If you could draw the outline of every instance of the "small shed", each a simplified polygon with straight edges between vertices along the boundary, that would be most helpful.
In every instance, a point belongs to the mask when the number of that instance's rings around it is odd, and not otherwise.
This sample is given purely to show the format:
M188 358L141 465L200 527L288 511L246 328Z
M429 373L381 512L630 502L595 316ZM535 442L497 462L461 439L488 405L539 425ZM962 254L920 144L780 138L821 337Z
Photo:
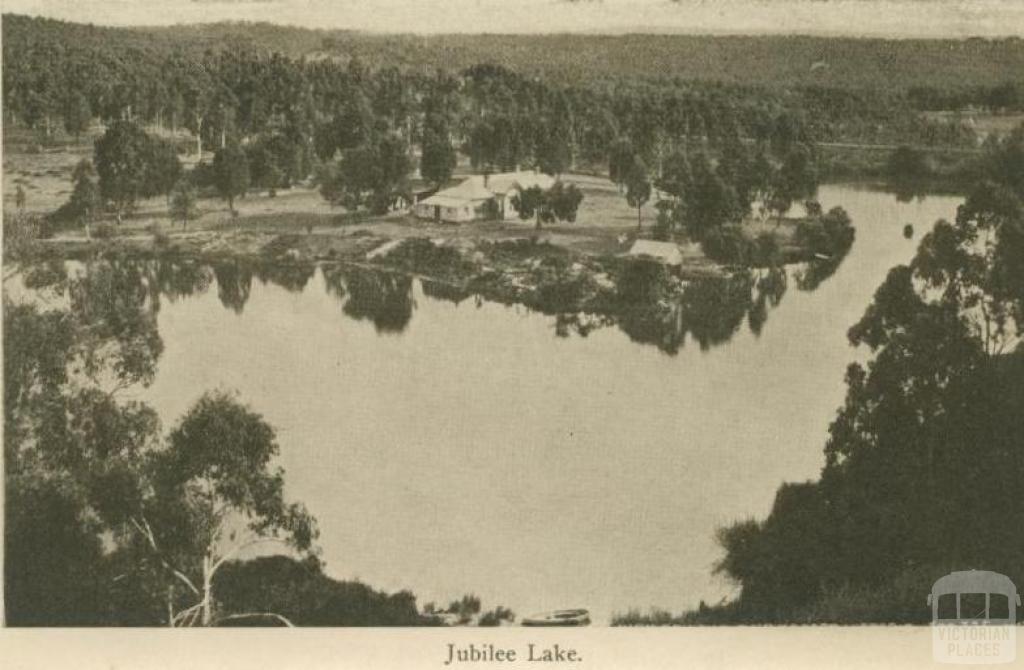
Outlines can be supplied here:
M652 240L639 239L634 242L627 255L631 257L646 257L657 261L678 271L682 264L682 254L677 244L670 242L664 242Z

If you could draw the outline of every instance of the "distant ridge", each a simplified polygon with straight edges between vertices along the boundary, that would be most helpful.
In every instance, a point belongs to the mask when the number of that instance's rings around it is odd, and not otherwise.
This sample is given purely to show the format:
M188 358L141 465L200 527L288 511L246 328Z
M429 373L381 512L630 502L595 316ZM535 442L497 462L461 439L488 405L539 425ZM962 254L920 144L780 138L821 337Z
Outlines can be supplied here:
M82 47L116 45L129 50L184 49L195 51L243 48L302 57L356 58L371 68L392 66L431 73L439 68L455 72L479 63L495 63L526 74L568 83L612 77L700 80L759 86L822 86L852 89L904 89L916 86L955 87L995 85L1009 81L1024 82L1024 41L1018 38L950 40L895 40L793 36L541 35L379 35L347 30L319 30L257 22L226 22L183 26L115 28L4 14L2 26L5 48L31 32L36 48L46 43Z
M570 32L584 34L622 34L632 32L671 34L796 34L872 36L891 38L1024 35L1024 4L1016 0L206 0L161 0L158 13L142 0L4 0L6 11L114 25L168 25L241 19L312 27L357 29L382 34L413 32L417 34L478 34L484 32L527 34Z

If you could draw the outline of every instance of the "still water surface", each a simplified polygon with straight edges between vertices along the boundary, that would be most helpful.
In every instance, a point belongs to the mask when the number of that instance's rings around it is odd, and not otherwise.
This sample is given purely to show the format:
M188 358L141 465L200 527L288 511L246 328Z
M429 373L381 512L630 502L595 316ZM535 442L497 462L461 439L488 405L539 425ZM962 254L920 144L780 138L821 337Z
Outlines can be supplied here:
M165 345L155 383L137 396L152 403L169 426L208 388L233 389L278 428L289 497L305 502L319 520L326 570L336 578L358 578L377 588L413 590L423 604L477 592L488 608L502 603L520 614L553 608L587 607L601 623L614 611L659 606L677 611L730 595L734 587L711 573L720 552L714 542L715 528L749 516L764 517L781 482L811 479L819 474L827 426L843 398L845 366L863 355L847 345L846 330L858 319L890 267L910 259L918 240L937 218L954 216L957 199L937 196L905 204L886 194L830 185L819 192L824 207L845 206L858 230L853 249L835 273L810 292L791 286L756 336L744 322L729 340L706 350L689 340L674 355L632 340L618 327L558 338L554 318L524 309L470 299L456 303L430 297L414 281L412 313L391 320L364 318L355 292L340 290L319 269L300 291L253 280L247 300L233 309L227 275L206 292L162 303L157 324ZM902 237L906 222L918 231L913 241Z

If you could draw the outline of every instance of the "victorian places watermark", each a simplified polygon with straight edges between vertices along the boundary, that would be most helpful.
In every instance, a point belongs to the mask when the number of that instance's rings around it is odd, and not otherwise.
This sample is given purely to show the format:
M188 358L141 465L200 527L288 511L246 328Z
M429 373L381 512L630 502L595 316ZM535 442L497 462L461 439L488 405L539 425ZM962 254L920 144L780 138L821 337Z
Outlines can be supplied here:
M935 581L927 601L932 609L933 657L938 662L959 664L996 664L1013 662L1016 658L1016 609L1021 602L1014 583L1007 577L998 573L979 570L953 572Z

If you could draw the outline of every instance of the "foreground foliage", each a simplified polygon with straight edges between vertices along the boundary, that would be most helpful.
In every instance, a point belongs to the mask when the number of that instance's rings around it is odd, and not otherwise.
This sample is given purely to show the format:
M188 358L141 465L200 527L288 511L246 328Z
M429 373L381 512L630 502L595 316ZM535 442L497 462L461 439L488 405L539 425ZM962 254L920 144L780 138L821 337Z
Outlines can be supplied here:
M281 623L410 624L419 622L412 595L384 596L359 585L336 583L319 573L315 521L302 505L284 500L282 471L273 465L278 448L274 429L231 394L216 392L203 395L168 433L163 433L153 408L121 397L124 390L152 382L163 345L155 324L161 297L205 289L210 278L188 266L150 274L141 264L95 261L70 274L60 262L25 267L22 279L37 299L20 301L4 296L5 616L9 625L219 625L229 623ZM304 560L303 579L263 568L238 563L239 557L261 545L277 546ZM320 593L319 605L300 594ZM284 599L263 598L267 588Z
M673 617L663 613L623 615L621 624L681 623L686 624L924 622L931 618L922 600L933 581L954 569L988 569L1024 581L1024 542L1018 530L1024 511L1018 485L1024 480L1024 255L1024 189L1019 177L1024 163L1024 133L1018 132L995 147L989 158L990 178L979 184L959 209L955 222L941 221L924 237L911 264L893 268L861 320L849 330L850 343L867 346L874 355L867 365L853 364L847 369L847 398L830 428L821 481L783 485L766 520L746 520L722 529L718 537L726 554L715 570L738 582L742 591L735 601Z

